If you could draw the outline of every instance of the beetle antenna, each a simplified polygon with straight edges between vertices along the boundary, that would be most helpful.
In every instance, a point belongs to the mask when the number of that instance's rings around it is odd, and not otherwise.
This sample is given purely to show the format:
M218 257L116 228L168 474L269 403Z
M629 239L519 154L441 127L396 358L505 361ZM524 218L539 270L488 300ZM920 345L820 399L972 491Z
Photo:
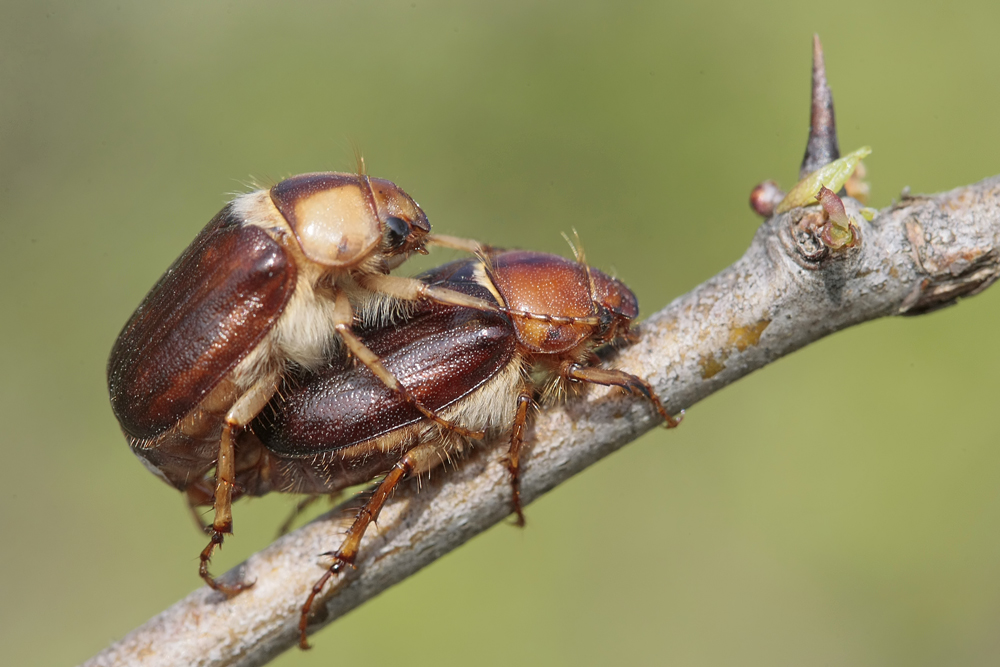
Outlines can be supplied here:
M561 234L570 247L578 264L582 264L587 274L589 294L594 314L589 318L580 318L580 321L585 321L594 320L599 313L595 297L596 289L591 270L586 260L585 252L578 232L576 228L572 228L573 236L573 241L565 232L561 232Z
M573 232L576 243L575 246L571 241L570 244L573 249L575 257L578 263L582 264L587 273L589 294L595 316L599 315L599 309L596 302L596 288L591 269L586 260L585 252L577 230L573 228Z
M564 232L560 232L561 235L570 247L576 261L580 263L586 263L584 250L578 233L576 229L572 228L573 235L575 242Z
M818 34L813 35L812 93L810 131L805 154L799 172L800 179L840 157L836 128L833 99L832 94L827 82L823 50Z
M355 162L355 169L357 174L361 176L367 176L367 170L365 160L362 149L356 140L352 139L351 142L351 147Z
M367 201L375 218L380 220L379 224L380 234L382 229L382 223L378 216L378 207L375 195L371 185L369 176L364 171L364 159L358 154L358 159L360 160L359 167L362 170L358 172L359 177L364 185L364 194Z
M576 228L572 228L573 234L575 241L575 256L578 262L586 264L586 257L584 248L578 232Z
M483 269L486 275L492 275L494 268L494 264L493 259L495 252L493 249L487 246L488 247L483 247L476 251L475 255L483 265Z
M574 256L578 261L578 252L576 247L573 242L567 234L563 231L561 231L560 234L570 247L572 252Z

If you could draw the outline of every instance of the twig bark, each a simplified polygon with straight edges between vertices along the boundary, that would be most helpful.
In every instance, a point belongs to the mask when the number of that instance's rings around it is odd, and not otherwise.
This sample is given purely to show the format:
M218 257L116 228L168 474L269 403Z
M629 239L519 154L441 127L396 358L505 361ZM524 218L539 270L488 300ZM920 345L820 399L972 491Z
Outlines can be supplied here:
M765 220L744 256L733 265L642 323L640 341L619 353L615 365L648 378L673 411L686 408L737 379L830 333L882 316L926 313L987 288L1000 274L1000 176L930 197L906 197L861 226L860 246L831 252L810 230L808 209L797 209ZM90 660L86 665L261 665L296 643L299 611L310 587L330 561L318 555L337 547L350 518L335 510L257 553L225 576L256 581L255 587L228 601L204 586ZM496 523L510 513L509 487L501 458L504 447L484 449L454 470L401 490L381 513L378 531L371 531L363 544L358 570L334 582L313 629L329 623ZM643 401L594 389L581 398L541 412L535 422L524 467L522 498L529 502L656 425L655 415ZM837 418L836 396L829 405L815 408ZM847 199L847 212L859 221L858 203Z

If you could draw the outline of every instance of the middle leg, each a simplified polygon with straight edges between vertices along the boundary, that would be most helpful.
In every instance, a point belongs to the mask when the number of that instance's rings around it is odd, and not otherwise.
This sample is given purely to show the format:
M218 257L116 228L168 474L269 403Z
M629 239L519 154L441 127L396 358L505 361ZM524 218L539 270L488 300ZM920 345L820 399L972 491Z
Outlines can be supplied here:
M517 516L516 525L523 527L525 522L520 495L520 454L523 443L525 430L529 411L533 403L529 389L524 387L518 397L516 406L515 417L512 425L510 443L507 458L507 466L510 477L512 493L512 510Z

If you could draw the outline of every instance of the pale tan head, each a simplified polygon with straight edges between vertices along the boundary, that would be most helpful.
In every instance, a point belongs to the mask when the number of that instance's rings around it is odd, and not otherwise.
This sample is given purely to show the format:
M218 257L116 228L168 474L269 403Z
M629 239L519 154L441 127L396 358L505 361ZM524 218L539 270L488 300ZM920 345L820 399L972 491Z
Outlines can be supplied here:
M431 229L424 212L404 191L389 181L351 173L321 172L294 176L273 186L270 191L271 200L290 226L305 257L328 268L350 269L378 252L388 258L423 250L424 238Z

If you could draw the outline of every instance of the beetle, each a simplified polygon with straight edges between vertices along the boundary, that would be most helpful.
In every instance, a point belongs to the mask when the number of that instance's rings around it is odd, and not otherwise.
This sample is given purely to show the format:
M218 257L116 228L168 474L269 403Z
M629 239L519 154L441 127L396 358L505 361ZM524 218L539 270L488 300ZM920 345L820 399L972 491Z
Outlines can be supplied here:
M478 248L476 243L450 237L430 237L427 217L414 200L393 182L357 173L320 172L299 175L233 199L210 221L149 292L119 334L111 352L107 372L112 408L132 449L152 472L187 495L190 506L213 504L215 512L210 541L200 555L199 574L212 588L231 596L251 584L222 585L208 573L212 552L232 530L231 504L234 490L234 437L271 399L287 367L317 368L346 348L400 398L423 416L471 437L482 435L448 424L409 392L352 331L354 303L366 302L376 292L387 311L399 300L429 299L476 308L495 307L469 296L386 274L413 253L424 253L427 242L467 249ZM215 481L208 481L205 474L214 467Z
M365 343L427 406L466 429L493 433L509 432L507 463L512 489L512 510L524 524L519 485L520 455L529 416L538 396L547 401L571 393L580 383L615 386L647 398L670 428L679 423L667 411L647 381L624 371L599 367L595 350L602 345L629 339L629 324L639 314L636 297L623 283L580 262L553 255L527 251L493 251L473 259L446 264L420 277L428 286L456 291L497 304L498 312L477 311L462 307L423 304L399 322L358 329ZM359 512L343 544L334 554L334 563L315 584L302 610L300 646L307 649L306 632L313 601L334 574L355 562L362 537L397 484L405 478L420 475L461 454L470 442L463 432L427 418L377 380L371 370L338 358L319 372L291 375L241 440L238 482L252 496L276 489L314 494L329 493L385 475Z

